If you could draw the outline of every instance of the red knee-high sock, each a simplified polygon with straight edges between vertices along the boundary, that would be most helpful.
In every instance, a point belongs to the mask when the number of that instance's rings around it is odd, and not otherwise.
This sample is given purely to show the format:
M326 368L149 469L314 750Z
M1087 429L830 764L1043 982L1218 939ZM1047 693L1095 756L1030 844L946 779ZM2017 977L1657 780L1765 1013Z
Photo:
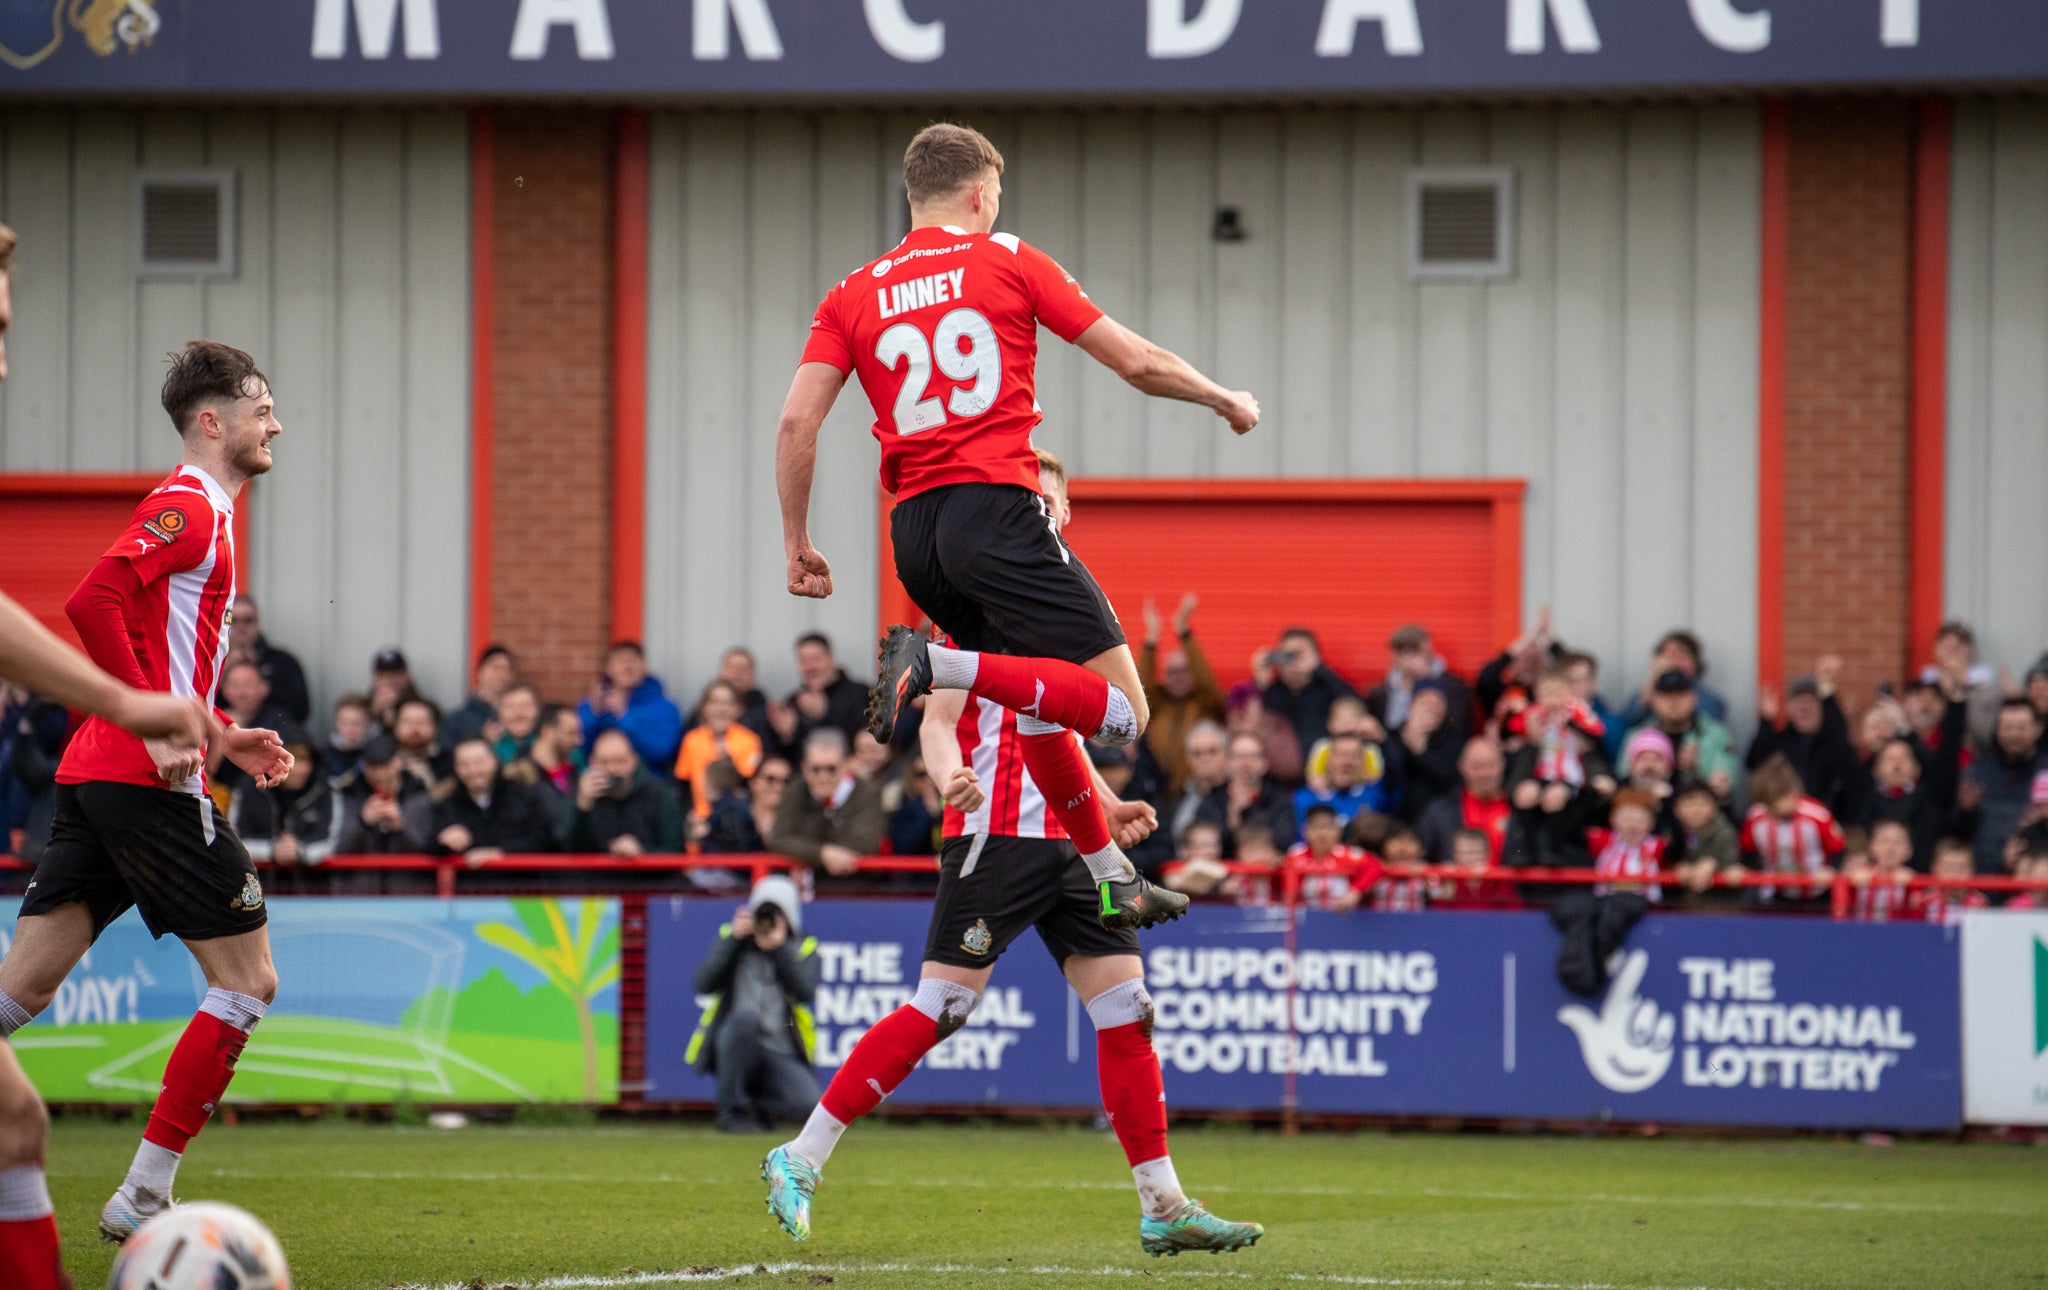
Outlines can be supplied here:
M232 1078L235 1064L248 1039L246 1032L208 1012L200 1011L188 1024L167 1063L162 1088L143 1136L146 1141L182 1154L191 1138L196 1136L209 1118Z
M1020 735L1019 740L1023 761L1055 816L1083 856L1099 853L1112 843L1100 801L1095 794L1087 756L1069 731L1043 735Z
M61 1265L58 1231L54 1216L46 1214L38 1218L18 1221L0 1221L0 1285L23 1290L71 1290Z
M0 1287L28 1290L71 1290L60 1261L58 1233L41 1165L32 1163L0 1169Z
M975 681L969 691L1021 714L1077 731L1085 737L1092 737L1101 729L1109 704L1109 685L1102 677L1078 665L1052 658L1010 656L984 652L979 654Z
M1104 1107L1131 1166L1167 1156L1167 1117L1161 1068L1144 1024L1134 1023L1098 1030L1098 1073Z
M849 1124L868 1113L899 1086L927 1052L940 1041L938 1022L907 1003L894 1011L866 1032L829 1084L819 1103L836 1120Z

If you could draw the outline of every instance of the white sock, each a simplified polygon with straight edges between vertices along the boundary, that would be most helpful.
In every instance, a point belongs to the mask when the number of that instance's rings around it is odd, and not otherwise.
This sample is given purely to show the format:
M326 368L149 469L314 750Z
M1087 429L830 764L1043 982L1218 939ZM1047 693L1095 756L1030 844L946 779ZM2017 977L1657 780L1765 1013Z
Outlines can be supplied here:
M3 991L0 991L0 1039L6 1039L33 1019L33 1015Z
M0 1222L22 1222L49 1216L53 1210L42 1165L24 1164L0 1170Z
M930 643L928 647L933 676L932 684L935 689L970 689L978 675L979 653Z
M1134 1165L1132 1170L1140 1198L1142 1211L1145 1217L1157 1219L1165 1218L1187 1201L1170 1157L1163 1156Z
M1125 881L1135 876L1136 871L1113 840L1106 847L1096 852L1086 853L1082 857L1095 881Z
M821 1104L814 1109L800 1133L788 1146L789 1151L806 1159L816 1168L822 1169L848 1125L830 1114Z
M182 1154L144 1139L140 1144L124 1183L126 1187L169 1195Z
M262 1001L253 997L214 986L208 990L198 1009L249 1035L265 1014L266 1006Z

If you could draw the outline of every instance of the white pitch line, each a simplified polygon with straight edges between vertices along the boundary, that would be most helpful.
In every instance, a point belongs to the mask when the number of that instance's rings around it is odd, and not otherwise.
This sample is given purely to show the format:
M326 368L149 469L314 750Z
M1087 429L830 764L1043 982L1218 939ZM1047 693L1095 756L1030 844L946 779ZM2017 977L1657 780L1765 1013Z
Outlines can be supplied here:
M1057 1276L1124 1279L1282 1282L1313 1285L1454 1288L1480 1285L1508 1290L1711 1290L1703 1286L1680 1287L1642 1286L1592 1282L1492 1281L1476 1282L1460 1278L1410 1278L1328 1273L1284 1273L1104 1266L1085 1268L1051 1265L971 1265L951 1263L922 1264L902 1262L842 1263L780 1262L731 1267L704 1267L665 1272L638 1272L615 1275L569 1275L524 1282L506 1282L480 1278L496 1290L623 1290L634 1287L714 1283L751 1277L793 1274L842 1274L917 1273L956 1276ZM468 1290L476 1281L430 1285L412 1284L397 1286L393 1290Z
M1419 1196L1431 1199L1553 1204L1574 1203L1807 1210L1824 1212L1944 1214L1948 1213L2024 1217L2038 1214L2032 1209L1906 1202L1828 1200L1802 1197L1662 1196L1603 1193L1536 1193L1470 1189L1218 1184L1197 1187L1200 1192L1254 1196L1354 1196L1388 1199ZM288 1171L213 1169L207 1176L230 1180L339 1179L363 1181L418 1181L723 1186L742 1180L740 1175L718 1177L663 1174L577 1174L512 1171ZM964 1180L835 1178L836 1188L854 1188L970 1190L980 1184ZM1013 1189L1123 1192L1131 1190L1130 1182L1090 1180L1006 1180L1004 1186ZM99 1176L80 1172L49 1170L52 1177Z

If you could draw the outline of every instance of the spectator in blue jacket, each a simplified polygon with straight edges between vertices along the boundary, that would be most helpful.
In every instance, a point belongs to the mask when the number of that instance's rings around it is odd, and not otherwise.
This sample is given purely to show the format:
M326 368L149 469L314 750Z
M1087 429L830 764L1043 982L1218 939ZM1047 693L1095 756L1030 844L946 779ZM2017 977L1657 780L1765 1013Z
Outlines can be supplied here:
M602 674L593 695L579 707L587 754L604 731L616 729L625 735L644 764L665 767L674 763L682 740L682 716L677 706L667 696L662 682L648 672L643 649L638 641L622 640L614 643L607 654Z
M1297 835L1310 809L1320 805L1334 809L1340 829L1362 812L1389 814L1398 804L1398 795L1388 781L1386 763L1380 749L1371 747L1359 735L1347 733L1332 736L1324 781L1320 786L1313 782L1297 791L1294 797Z
M1692 691L1696 696L1698 713L1716 723L1726 723L1727 706L1724 698L1702 682L1707 672L1703 645L1698 636L1689 630L1677 629L1665 634L1656 645L1642 690L1633 697L1620 716L1623 728L1631 730L1648 722L1652 714L1652 697L1657 681L1671 671L1682 672L1692 683Z

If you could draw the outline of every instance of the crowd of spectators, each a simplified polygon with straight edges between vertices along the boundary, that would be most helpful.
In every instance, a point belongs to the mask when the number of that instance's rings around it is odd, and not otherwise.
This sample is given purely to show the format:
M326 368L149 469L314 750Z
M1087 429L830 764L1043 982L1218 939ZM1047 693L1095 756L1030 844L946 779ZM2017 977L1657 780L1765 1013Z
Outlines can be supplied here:
M1148 599L1138 657L1153 722L1138 746L1090 750L1111 791L1157 808L1160 830L1131 854L1145 872L1183 890L1253 903L1278 899L1281 872L1299 875L1301 899L1329 909L1516 906L1539 891L1498 877L1423 877L1417 866L1593 868L1605 890L1638 892L1654 902L1809 905L1845 874L1859 918L1938 917L1983 897L1912 884L1914 874L2048 876L2048 655L2015 682L1980 661L1967 625L1944 624L1922 672L1882 685L1852 712L1833 657L1761 698L1747 750L1738 746L1697 636L1675 629L1656 643L1640 690L1602 695L1598 661L1561 640L1546 614L1467 679L1452 668L1421 624L1392 633L1384 677L1364 691L1326 663L1314 630L1290 626L1251 658L1249 679L1225 690L1199 641L1192 593L1166 619ZM265 637L257 605L238 600L219 702L240 723L277 729L299 761L286 783L262 790L227 762L209 766L211 792L259 860L314 866L334 856L425 853L481 863L506 854L562 852L622 857L778 853L802 863L817 886L878 882L856 872L862 856L933 854L944 806L918 755L914 711L887 744L865 731L866 680L848 675L827 636L807 633L793 644L798 688L777 700L759 688L754 654L736 645L685 713L632 640L613 643L591 692L575 705L545 701L502 644L481 651L464 701L446 713L416 687L402 649L380 650L360 691L342 695L316 724L301 663ZM55 766L70 731L61 707L0 687L0 819L32 857L48 829ZM1743 872L1785 876L1784 883L1732 885ZM705 869L700 884L738 886L739 879Z

